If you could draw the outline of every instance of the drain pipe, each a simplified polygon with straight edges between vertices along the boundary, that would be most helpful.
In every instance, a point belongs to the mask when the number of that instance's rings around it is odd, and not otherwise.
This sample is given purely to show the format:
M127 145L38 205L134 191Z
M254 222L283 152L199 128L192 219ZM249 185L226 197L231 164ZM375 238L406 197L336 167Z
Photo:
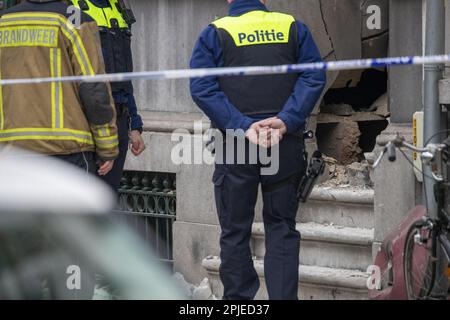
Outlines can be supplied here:
M428 140L435 134L446 127L445 120L442 114L441 107L439 103L439 82L443 77L444 66L439 64L424 65L424 71L425 75L424 82L424 143ZM425 0L426 6L426 30L425 55L445 54L445 5L444 0ZM428 212L431 218L437 218L437 205L434 195L434 182L431 178L424 177L424 187L428 192L424 193L428 207ZM439 296L441 294L447 292L448 285L446 279L440 278L443 280L437 282L433 288L432 294ZM435 263L436 274L444 274L444 261L442 252L439 252L441 247L437 247L437 255L439 258ZM425 166L425 172L426 176L431 176L431 169ZM436 136L430 141L438 142L440 137Z
M443 128L442 124L441 107L439 103L439 82L443 76L443 65L439 64L424 65L424 71L425 75L424 82L424 143L428 140L435 134ZM444 0L426 0L426 28L425 55L440 55L445 53L445 7ZM436 218L437 204L433 192L434 180L424 177L424 188L428 191L424 194L428 207L430 216ZM431 170L425 167L425 176L431 176ZM437 142L439 138L438 136L430 141Z

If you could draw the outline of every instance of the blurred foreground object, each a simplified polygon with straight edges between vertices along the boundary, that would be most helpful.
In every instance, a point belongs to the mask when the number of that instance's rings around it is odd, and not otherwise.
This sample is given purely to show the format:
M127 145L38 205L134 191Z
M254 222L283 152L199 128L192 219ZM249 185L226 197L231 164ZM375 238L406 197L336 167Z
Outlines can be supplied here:
M56 289L62 285L77 287L77 275L84 272L101 275L102 280L117 299L182 299L178 288L172 284L170 276L131 231L116 222L109 213L113 210L115 197L106 185L96 178L64 162L32 154L0 149L0 178L2 182L0 186L0 299L64 299L64 295ZM68 265L69 261L80 261L77 265ZM90 183L86 184L85 179L90 179Z

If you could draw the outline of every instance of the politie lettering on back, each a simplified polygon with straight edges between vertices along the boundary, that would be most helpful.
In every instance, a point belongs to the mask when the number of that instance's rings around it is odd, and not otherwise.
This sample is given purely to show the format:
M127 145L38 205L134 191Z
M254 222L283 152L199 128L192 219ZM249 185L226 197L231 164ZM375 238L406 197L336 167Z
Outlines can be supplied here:
M240 44L241 44L247 41L247 42L252 43L261 43L276 42L285 41L285 36L283 32L276 32L273 28L271 31L267 30L256 30L252 33L246 34L248 33L240 33L239 32L238 37Z
M38 46L53 47L58 47L58 28L54 27L38 27L30 26L28 27L20 26L18 27L8 27L0 28L0 47L16 47L27 46L34 47Z

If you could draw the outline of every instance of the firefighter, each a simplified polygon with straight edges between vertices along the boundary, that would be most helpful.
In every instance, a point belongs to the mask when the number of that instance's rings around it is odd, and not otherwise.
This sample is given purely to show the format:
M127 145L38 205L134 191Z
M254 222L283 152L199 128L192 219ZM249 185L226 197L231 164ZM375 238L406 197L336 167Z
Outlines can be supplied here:
M71 163L87 172L104 176L112 169L119 152L115 110L109 84L101 83L83 83L53 82L37 84L11 85L0 87L0 144L13 146L56 157ZM80 25L76 27L69 21L71 14L67 4L61 1L49 0L27 0L1 13L0 21L0 67L2 79L51 77L78 76L89 76L105 73L96 23L88 15L81 15ZM68 287L66 280L70 275L64 265L57 266L60 282L47 284L53 298L76 299L91 299L94 293L95 281L94 276L79 258L70 257L74 261L70 265L81 266L80 287ZM54 243L44 243L43 246L54 247Z
M97 172L101 175L107 174L112 168L118 153L118 145L117 128L115 124L115 113L109 85L102 83L55 83L46 84L12 85L1 87L0 108L0 143L26 149L43 154L56 156L91 172L96 170L96 160L101 164ZM67 5L59 1L39 0L27 0L3 12L0 21L1 79L92 75L104 73L104 66L99 47L99 40L95 37L96 27L95 21L84 15L80 28L76 29L68 20Z
M245 155L237 155L229 161L227 143L239 141L239 133L232 139L223 139L222 145L216 145L216 151L223 147L224 161L217 161L213 179L216 203L221 229L221 259L220 276L224 286L224 299L253 299L259 287L259 280L253 264L250 243L252 225L259 184L262 185L264 206L263 214L266 237L266 249L264 267L265 279L270 299L298 299L298 276L300 235L296 228L296 215L298 208L296 197L296 188L305 168L303 133L306 121L320 97L325 85L325 71L303 71L299 74L259 76L210 77L193 79L190 86L193 99L204 113L210 118L214 126L223 132L231 130L243 130L246 134ZM229 15L210 24L201 34L195 46L191 60L191 68L230 67L291 64L321 61L320 53L307 27L290 15L268 11L264 1L254 0L229 0ZM279 167L276 174L262 175L264 165L260 158L256 163L251 161L252 144L257 144L270 150L276 145L279 150ZM245 163L236 163L236 158L245 159Z
M107 73L112 73L133 72L133 64L131 48L131 26L135 21L131 10L125 6L123 0L72 0L73 5L96 21L99 28L103 54ZM131 143L131 152L136 156L140 155L145 149L145 145L141 135L143 124L142 120L138 113L132 84L129 80L128 82L111 83L117 114L117 123L119 138L119 158L117 159L111 172L102 178L116 191L119 187L129 146Z

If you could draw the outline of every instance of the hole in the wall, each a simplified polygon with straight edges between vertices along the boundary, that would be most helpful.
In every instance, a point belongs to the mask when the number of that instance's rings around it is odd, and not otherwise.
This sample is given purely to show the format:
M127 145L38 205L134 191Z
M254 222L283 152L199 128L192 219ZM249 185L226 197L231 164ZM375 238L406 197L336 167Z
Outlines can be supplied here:
M361 111L374 111L370 109L374 102L387 91L387 81L388 79L386 71L382 71L375 69L369 69L362 72L359 82L353 87L351 81L347 82L347 86L343 88L332 88L325 94L324 99L325 105L334 104L346 104L352 106L353 110L358 112Z
M364 153L372 152L376 144L376 137L387 127L388 123L386 119L389 115L386 96L388 79L386 70L369 69L362 72L360 78L355 85L351 83L354 79L348 81L346 86L342 88L332 88L326 93L318 120L316 132L318 147L324 154L337 160L338 164L347 165L364 160Z
M381 133L383 131L387 128L388 124L388 120L381 120L379 121L367 121L358 123L361 134L359 145L363 152L364 153L372 152L376 145L376 139Z

